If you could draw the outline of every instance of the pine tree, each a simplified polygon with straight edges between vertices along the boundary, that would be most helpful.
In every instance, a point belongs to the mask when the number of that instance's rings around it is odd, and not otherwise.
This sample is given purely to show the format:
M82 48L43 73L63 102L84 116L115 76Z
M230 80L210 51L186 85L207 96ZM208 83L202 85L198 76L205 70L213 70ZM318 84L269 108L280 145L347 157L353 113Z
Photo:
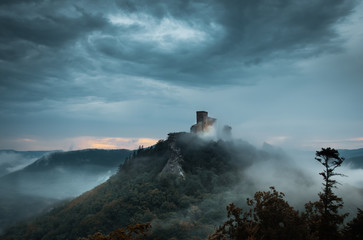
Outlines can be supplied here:
M319 173L323 178L323 191L319 193L319 201L312 203L311 201L305 205L306 211L306 216L309 223L312 234L317 236L321 240L330 240L339 239L340 236L339 231L339 226L341 225L348 214L339 214L338 210L343 207L343 200L332 192L334 187L335 189L338 182L332 178L335 176L344 176L343 174L335 172L335 169L343 164L344 158L339 156L339 152L337 150L330 148L322 148L321 152L317 150L315 159L323 165L324 169L323 171Z

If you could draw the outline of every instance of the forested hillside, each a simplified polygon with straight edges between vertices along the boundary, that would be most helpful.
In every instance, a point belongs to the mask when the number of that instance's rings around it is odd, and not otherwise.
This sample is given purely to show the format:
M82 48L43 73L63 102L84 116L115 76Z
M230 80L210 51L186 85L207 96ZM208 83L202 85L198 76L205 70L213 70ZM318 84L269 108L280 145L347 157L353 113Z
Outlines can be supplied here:
M122 165L119 172L103 184L64 205L54 209L44 216L38 217L35 221L10 229L3 238L8 239L73 239L86 236L100 230L106 233L119 227L142 222L152 222L153 230L152 236L158 236L158 239L167 239L174 237L181 239L195 238L200 239L206 238L220 219L224 218L224 205L227 203L220 194L234 186L240 178L239 171L244 165L250 164L248 157L259 153L243 141L236 146L234 144L221 141L205 141L194 135L181 133L177 134L165 141L160 141L153 147L145 149L140 149ZM160 176L161 172L169 158L170 150L170 141L175 141L183 156L182 167L185 172L185 180L171 174ZM235 158L244 152L245 158Z
M40 239L44 240L57 239L75 239L90 236L100 231L105 234L112 232L108 237L99 233L88 239L119 239L110 237L118 232L123 232L126 226L150 226L137 223L150 223L152 228L147 231L146 239L208 239L225 239L246 239L252 236L259 237L254 239L290 239L298 233L298 239L319 239L318 234L313 231L314 221L319 221L318 214L321 209L319 201L308 203L306 212L302 214L294 209L284 198L285 194L277 192L274 188L269 192L257 192L253 198L244 203L245 197L253 197L243 192L254 184L246 176L251 166L259 162L266 163L273 158L273 163L284 169L283 153L275 149L260 150L243 141L216 141L203 139L194 134L184 133L172 133L166 141L161 140L151 148L138 148L120 167L118 173L102 184L73 200L55 208L46 214L7 230L1 239ZM361 219L359 214L354 220L359 223ZM240 209L237 205L247 209L247 211ZM294 175L297 171L289 169ZM236 205L229 205L233 201ZM354 233L347 228L347 232ZM272 223L271 227L266 223Z

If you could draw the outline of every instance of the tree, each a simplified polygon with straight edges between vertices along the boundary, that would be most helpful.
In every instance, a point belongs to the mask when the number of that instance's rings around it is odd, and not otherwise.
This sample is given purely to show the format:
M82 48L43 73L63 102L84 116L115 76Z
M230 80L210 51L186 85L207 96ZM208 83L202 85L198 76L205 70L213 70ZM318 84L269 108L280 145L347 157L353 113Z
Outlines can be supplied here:
M209 236L209 240L235 239L242 240L255 240L260 239L269 240L306 239L306 226L299 214L283 198L284 194L276 191L274 187L270 187L270 191L266 192L256 192L253 199L247 199L247 204L250 208L249 211L244 212L241 208L236 207L232 202L228 207L227 205L228 219L222 226L221 225L213 235Z
M358 210L357 216L349 222L348 222L343 231L344 237L344 239L351 240L359 240L363 239L363 212L362 210L358 208L357 210Z
M323 165L324 169L319 175L323 176L323 191L319 193L319 201L315 202L310 202L305 205L306 212L305 216L309 224L311 233L321 240L328 240L338 239L340 236L338 227L343 223L345 217L349 214L339 214L338 210L343 207L343 200L332 192L334 187L335 189L338 182L332 178L335 176L344 176L343 174L335 172L335 169L343 164L344 158L339 156L339 152L336 150L329 147L316 152L316 160Z

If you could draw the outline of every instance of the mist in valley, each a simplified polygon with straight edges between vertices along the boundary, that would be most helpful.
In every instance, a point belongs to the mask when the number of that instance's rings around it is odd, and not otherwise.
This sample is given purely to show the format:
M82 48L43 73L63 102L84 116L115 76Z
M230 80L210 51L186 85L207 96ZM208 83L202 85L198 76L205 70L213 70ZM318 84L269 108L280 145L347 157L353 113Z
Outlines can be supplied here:
M83 151L61 152L45 152L36 159L27 157L28 155L17 152L3 153L2 163L9 165L14 166L11 168L18 170L9 172L0 178L0 233L5 228L19 221L28 219L36 215L51 210L53 206L72 199L108 180L110 176L116 173L119 165L123 162L124 158L129 155L131 151L127 150L81 150Z
M55 151L24 151L4 150L0 150L0 177L15 171L22 169L27 166L34 162L41 157Z

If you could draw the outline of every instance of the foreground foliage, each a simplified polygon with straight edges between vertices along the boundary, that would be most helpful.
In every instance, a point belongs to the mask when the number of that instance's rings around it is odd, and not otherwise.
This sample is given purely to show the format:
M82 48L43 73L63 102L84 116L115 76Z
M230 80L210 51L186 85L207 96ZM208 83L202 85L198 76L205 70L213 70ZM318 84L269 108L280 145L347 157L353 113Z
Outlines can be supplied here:
M209 237L210 240L225 239L267 239L282 239L280 240L287 239L304 239L307 233L305 224L301 216L283 199L284 194L276 191L274 187L270 187L270 191L266 192L258 192L254 195L254 199L247 199L247 204L250 208L245 212L240 208L236 207L232 202L227 208L227 215L229 219L221 226L217 230L216 232Z
M344 239L355 240L359 240L363 239L363 212L362 210L358 208L358 212L356 217L347 224L343 230L343 233Z
M87 238L80 238L77 240L136 240L143 239L146 235L147 232L150 227L151 229L151 224L149 223L146 223L142 224L130 225L125 228L120 228L115 230L109 234L105 235L100 232L95 233L94 235Z
M250 207L246 212L241 208L237 207L232 203L227 206L227 215L228 219L224 224L217 228L216 232L208 237L209 240L222 240L226 239L251 240L286 240L291 239L322 240L355 239L363 239L363 213L359 208L357 217L347 224L342 232L342 225L344 220L348 214L341 214L337 211L343 207L343 200L334 194L333 190L338 182L332 177L345 175L335 172L335 169L343 164L344 158L340 157L337 150L330 148L323 149L316 152L316 160L323 165L324 169L319 173L323 178L323 191L319 193L319 201L315 202L310 202L305 205L305 211L301 214L292 207L283 199L284 194L276 191L274 187L270 187L270 191L264 192L258 192L254 195L254 199L247 199L247 206Z

